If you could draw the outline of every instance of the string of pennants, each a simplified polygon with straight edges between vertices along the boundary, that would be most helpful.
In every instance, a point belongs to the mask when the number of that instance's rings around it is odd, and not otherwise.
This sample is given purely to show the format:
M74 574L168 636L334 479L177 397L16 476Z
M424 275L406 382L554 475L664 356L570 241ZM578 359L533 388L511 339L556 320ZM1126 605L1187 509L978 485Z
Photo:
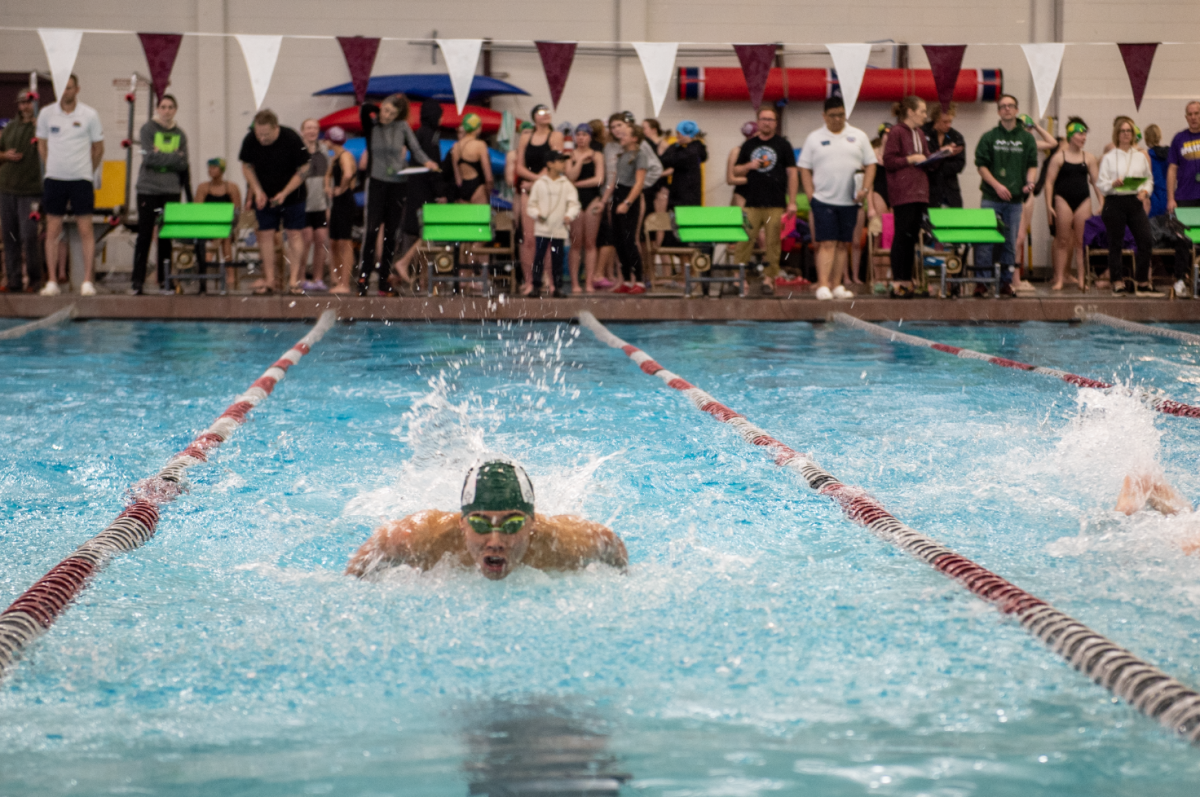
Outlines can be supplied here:
M233 34L244 56L257 110L263 103L277 62L284 35ZM656 117L661 111L673 73L679 44L666 42L631 42L644 70ZM459 113L466 103L484 39L435 39L445 60ZM1039 117L1044 116L1058 78L1065 51L1066 43L1030 43L1020 44L1031 71L1039 104ZM824 44L834 62L848 116L853 112L873 45L863 43ZM59 95L74 67L84 31L75 29L37 28L49 65L55 92ZM155 97L163 96L184 34L137 33L145 53ZM731 44L739 60L753 106L760 107L764 90L779 44ZM381 37L336 37L344 55L358 103L364 102ZM923 45L942 106L949 104L968 44L929 44ZM535 41L555 108L566 86L578 42L562 41ZM1117 43L1129 78L1136 107L1140 109L1151 66L1159 43ZM106 33L135 33L131 31L102 31Z

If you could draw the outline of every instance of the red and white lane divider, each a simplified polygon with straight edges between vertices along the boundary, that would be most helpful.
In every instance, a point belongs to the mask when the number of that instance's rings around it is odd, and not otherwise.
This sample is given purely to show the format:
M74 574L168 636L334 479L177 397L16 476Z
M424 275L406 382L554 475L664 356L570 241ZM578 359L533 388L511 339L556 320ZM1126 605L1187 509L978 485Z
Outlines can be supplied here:
M582 312L578 321L610 347L621 349L645 371L687 396L697 408L734 427L747 442L767 449L777 465L798 472L813 490L836 501L848 518L964 585L972 593L995 604L1004 614L1014 615L1024 628L1081 671L1141 711L1192 742L1200 744L1200 694L1038 598L899 521L865 491L844 484L818 466L808 455L793 450L702 390L659 365L649 355L612 334L591 313Z
M1166 328L1152 326L1122 319L1101 313L1089 313L1082 316L1086 321L1095 322L1126 331L1165 337L1188 343L1200 343L1200 335Z
M202 432L183 450L171 458L157 475L134 486L132 502L104 531L87 541L16 599L0 616L0 676L12 665L21 651L51 626L68 605L84 588L89 578L101 570L114 555L138 548L154 535L159 517L159 507L172 501L183 491L180 482L190 466L207 461L208 453L226 441L245 420L248 412L267 398L292 365L297 364L336 322L336 311L327 310L310 331L278 360L222 413L210 427Z
M1001 367L1053 377L1078 387L1105 389L1114 388L1113 384L1046 367L1033 365L936 342L928 339L906 334L836 311L830 316L834 321L852 326L888 340L931 349L965 359L981 360ZM1138 395L1155 410L1164 414L1181 417L1200 418L1200 407L1156 396L1139 390Z

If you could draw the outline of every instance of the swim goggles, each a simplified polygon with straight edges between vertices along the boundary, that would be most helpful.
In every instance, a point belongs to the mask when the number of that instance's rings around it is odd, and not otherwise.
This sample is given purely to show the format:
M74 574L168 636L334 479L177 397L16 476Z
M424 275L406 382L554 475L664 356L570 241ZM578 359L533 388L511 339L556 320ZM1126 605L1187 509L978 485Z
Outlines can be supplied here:
M499 526L495 526L486 518L476 515L470 515L465 519L472 530L481 535L486 535L495 532L507 535L512 535L521 531L528 521L528 517L524 515L514 515L503 521Z

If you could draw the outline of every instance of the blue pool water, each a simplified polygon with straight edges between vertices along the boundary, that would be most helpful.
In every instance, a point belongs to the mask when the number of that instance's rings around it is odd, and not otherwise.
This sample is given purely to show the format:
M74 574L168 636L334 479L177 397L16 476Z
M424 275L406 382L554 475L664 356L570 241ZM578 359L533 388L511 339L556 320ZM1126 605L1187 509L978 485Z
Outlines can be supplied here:
M843 518L838 508L585 331L563 325L357 325L337 325L210 462L192 468L190 492L164 510L157 536L144 548L115 560L0 685L0 795L430 795L567 793L584 778L624 795L1195 795L1200 754L1080 675L990 606ZM890 343L832 324L612 325L616 332L845 480L868 490L903 520L1052 603L1193 686L1200 686L1200 558L1182 555L1179 541L1200 532L1200 519L1112 513L1121 478L1130 467L1160 468L1189 499L1200 499L1200 422L1156 415L1133 400ZM118 514L129 485L155 472L306 331L303 325L90 322L32 334L0 349L0 598L5 604ZM525 570L498 584L457 570L395 571L374 584L342 577L342 567L379 521L430 506L453 509L465 467L486 451L511 453L531 471L542 512L576 512L611 525L629 545L631 570L548 575ZM1177 343L1094 327L1039 324L965 327L904 324L903 330L974 349L1158 389L1181 401L1200 402L1200 352Z

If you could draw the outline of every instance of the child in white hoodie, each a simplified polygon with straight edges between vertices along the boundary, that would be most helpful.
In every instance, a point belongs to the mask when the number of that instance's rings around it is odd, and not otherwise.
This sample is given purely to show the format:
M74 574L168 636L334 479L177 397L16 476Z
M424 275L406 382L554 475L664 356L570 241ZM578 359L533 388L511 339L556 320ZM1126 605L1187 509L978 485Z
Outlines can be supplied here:
M541 175L531 188L526 207L527 215L533 218L536 244L532 282L521 289L522 295L538 297L542 286L544 262L548 250L550 254L554 295L561 295L565 251L564 247L569 234L568 225L582 212L576 188L564 175L565 167L569 156L564 153L551 150L546 157L547 173Z

